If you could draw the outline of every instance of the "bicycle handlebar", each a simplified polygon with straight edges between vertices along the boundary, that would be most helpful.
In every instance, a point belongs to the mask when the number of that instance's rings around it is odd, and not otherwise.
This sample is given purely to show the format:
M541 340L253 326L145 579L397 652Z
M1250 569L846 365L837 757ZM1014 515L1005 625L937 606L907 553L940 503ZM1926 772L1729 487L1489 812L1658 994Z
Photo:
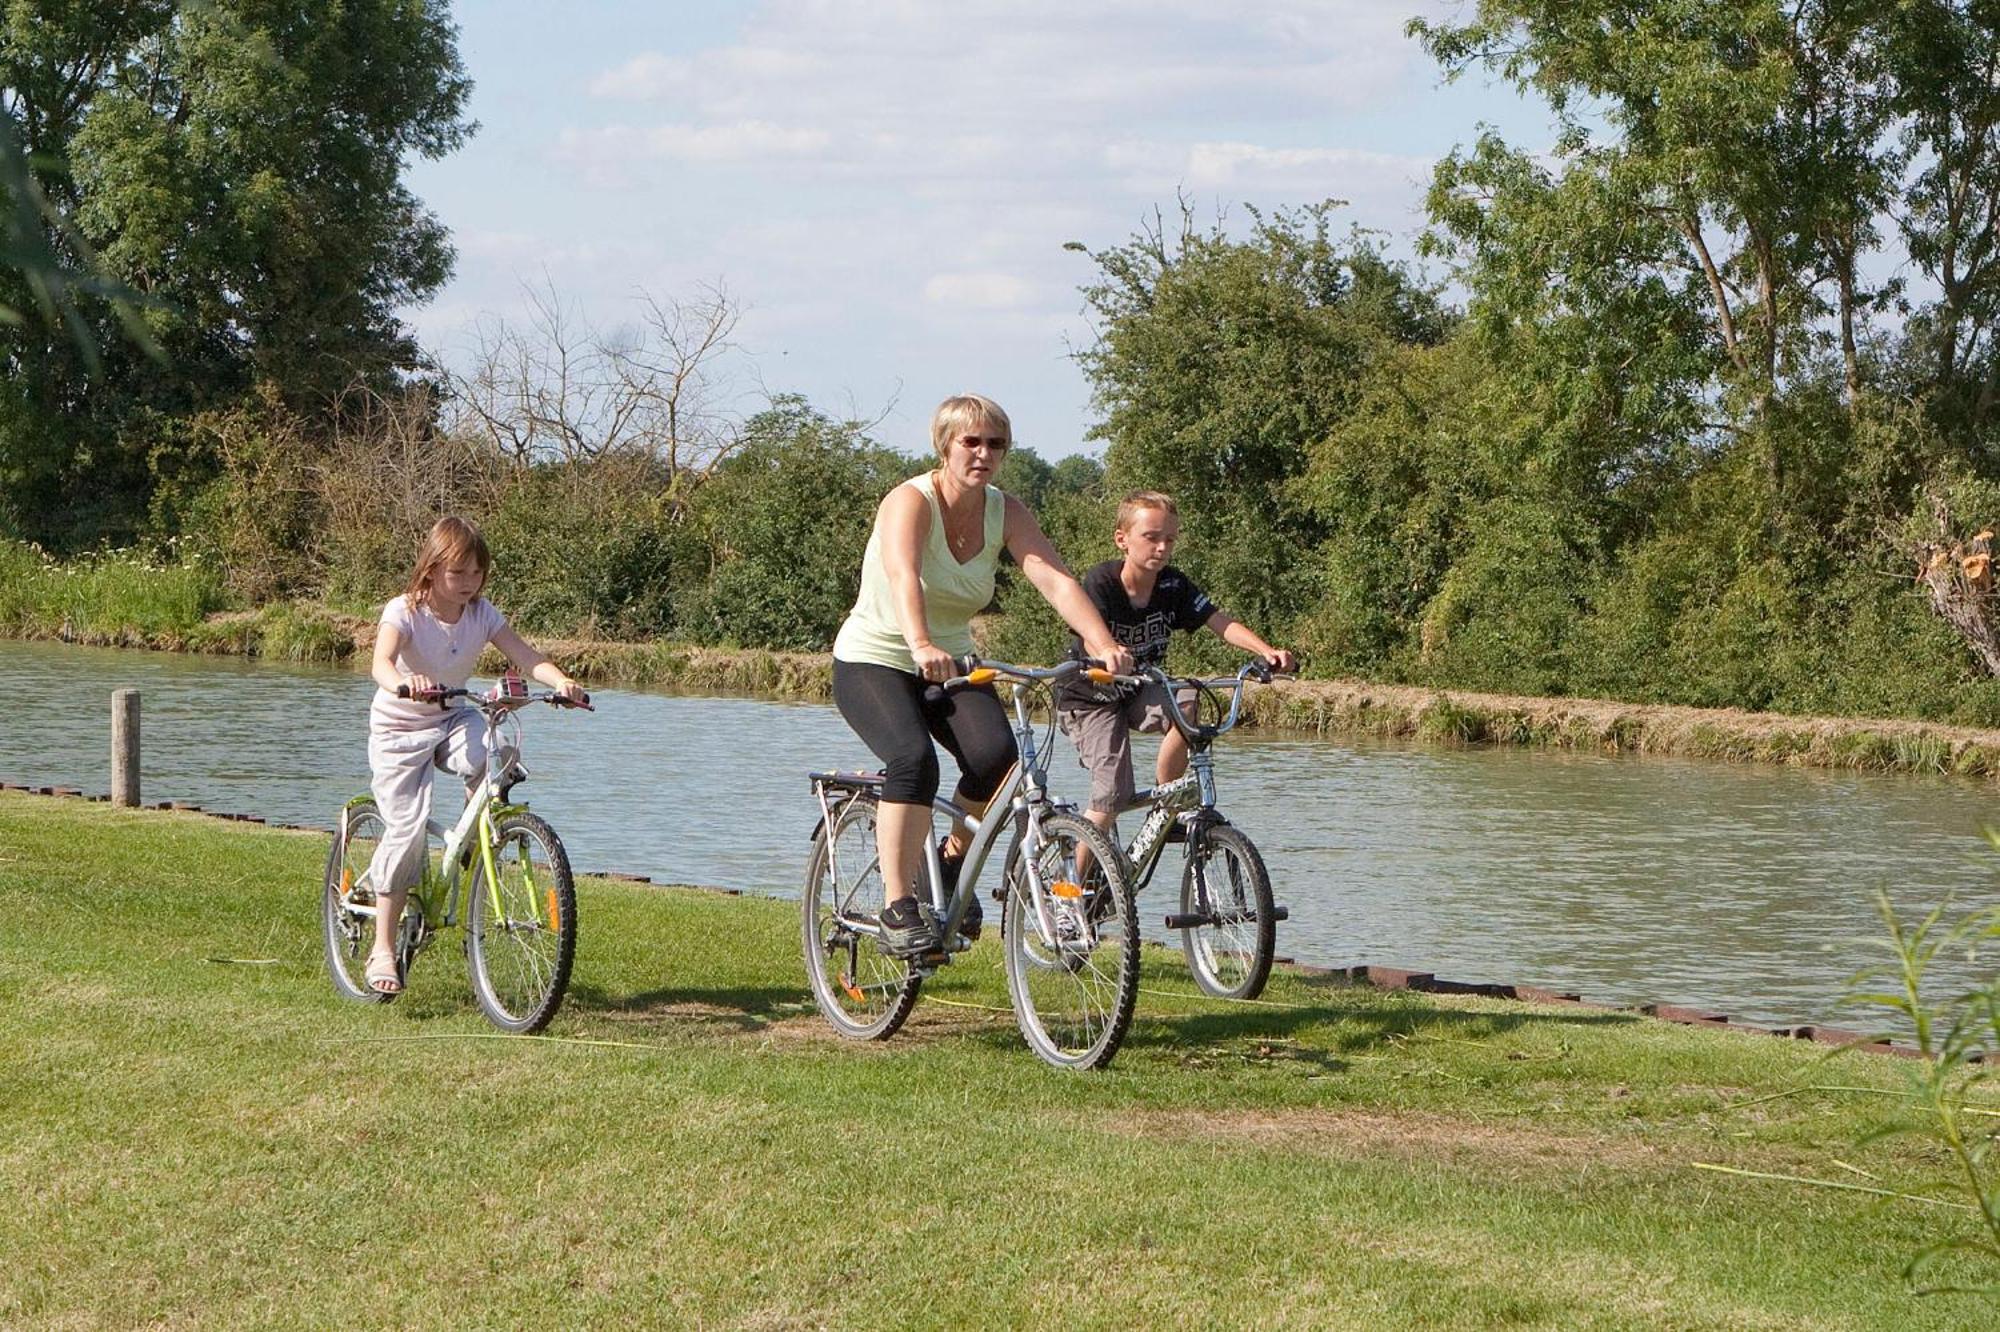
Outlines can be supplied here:
M420 694L413 693L406 682L398 686L395 697L439 704L458 698L471 699L484 709L542 702L561 707L574 707L590 711L595 710L587 693L583 694L580 700L573 701L554 691L527 693L510 697L492 697L488 693L457 687L424 691Z
M1148 683L1160 683L1170 717L1185 735L1212 739L1232 729L1239 721L1245 685L1250 682L1269 684L1279 677L1294 678L1297 672L1274 671L1265 661L1254 660L1244 664L1234 675L1226 677L1172 677L1156 665L1144 666L1139 674L1112 676L1112 681L1121 684L1142 685ZM1213 725L1205 726L1189 721L1181 709L1177 693L1187 687L1201 691L1228 690L1231 694L1231 703L1226 717Z
M984 661L975 656L954 658L954 664L962 673L932 687L947 695L972 687L988 683L997 675L1006 675L1022 681L1056 683L1081 674L1088 674L1096 683L1105 684L1114 682L1119 678L1085 661L1068 660L1047 668L1031 667L996 661Z

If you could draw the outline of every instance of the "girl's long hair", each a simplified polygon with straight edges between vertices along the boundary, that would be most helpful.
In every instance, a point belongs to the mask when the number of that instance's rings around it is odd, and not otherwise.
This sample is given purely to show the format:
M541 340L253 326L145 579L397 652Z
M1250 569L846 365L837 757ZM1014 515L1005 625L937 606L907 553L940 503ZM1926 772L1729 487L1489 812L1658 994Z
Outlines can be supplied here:
M412 607L423 604L428 598L430 583L440 568L470 557L482 574L481 595L492 564L490 552L477 528L458 516L445 516L434 524L419 549L414 570L405 588L405 594Z

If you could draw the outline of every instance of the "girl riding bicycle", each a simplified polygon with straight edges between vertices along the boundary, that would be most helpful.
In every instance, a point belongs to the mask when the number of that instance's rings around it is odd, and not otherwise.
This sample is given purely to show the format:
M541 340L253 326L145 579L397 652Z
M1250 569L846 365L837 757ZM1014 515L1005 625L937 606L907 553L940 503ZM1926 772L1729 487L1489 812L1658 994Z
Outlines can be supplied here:
M422 544L404 593L384 605L370 671L378 687L370 707L369 752L372 790L386 828L375 858L388 871L378 895L375 935L365 974L369 987L382 994L398 994L403 987L393 945L408 890L421 877L431 805L433 766L445 768L476 784L486 764L486 726L478 710L436 703L437 691L465 686L486 643L496 645L515 667L576 703L586 697L576 682L514 631L483 593L493 561L482 537L470 523L451 515L436 522Z

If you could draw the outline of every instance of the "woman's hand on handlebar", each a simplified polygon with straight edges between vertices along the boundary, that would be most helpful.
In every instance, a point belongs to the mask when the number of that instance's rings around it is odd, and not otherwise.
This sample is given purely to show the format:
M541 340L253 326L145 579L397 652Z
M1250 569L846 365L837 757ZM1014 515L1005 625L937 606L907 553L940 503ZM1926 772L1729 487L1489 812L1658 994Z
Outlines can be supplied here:
M941 683L959 674L959 664L953 656L935 644L929 642L911 647L911 655L919 677L928 683Z
M1297 659L1290 650L1279 648L1262 655L1266 665L1273 673L1288 674L1297 673Z

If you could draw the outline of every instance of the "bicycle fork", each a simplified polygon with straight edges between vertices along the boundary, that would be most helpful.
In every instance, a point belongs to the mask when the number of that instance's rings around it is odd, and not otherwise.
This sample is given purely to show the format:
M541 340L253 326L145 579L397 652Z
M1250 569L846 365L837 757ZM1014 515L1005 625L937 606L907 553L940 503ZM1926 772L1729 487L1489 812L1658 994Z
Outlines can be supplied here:
M1211 811L1200 811L1208 817L1189 817L1186 847L1186 871L1194 884L1193 911L1170 913L1165 918L1165 927L1170 930L1183 930L1222 926L1232 926L1257 921L1259 913L1242 905L1243 897L1240 891L1219 894L1212 892L1209 884L1210 862L1205 853L1208 827L1226 821ZM1288 907L1275 903L1270 917L1274 923L1289 919ZM1218 905L1218 896L1229 898L1236 906Z

